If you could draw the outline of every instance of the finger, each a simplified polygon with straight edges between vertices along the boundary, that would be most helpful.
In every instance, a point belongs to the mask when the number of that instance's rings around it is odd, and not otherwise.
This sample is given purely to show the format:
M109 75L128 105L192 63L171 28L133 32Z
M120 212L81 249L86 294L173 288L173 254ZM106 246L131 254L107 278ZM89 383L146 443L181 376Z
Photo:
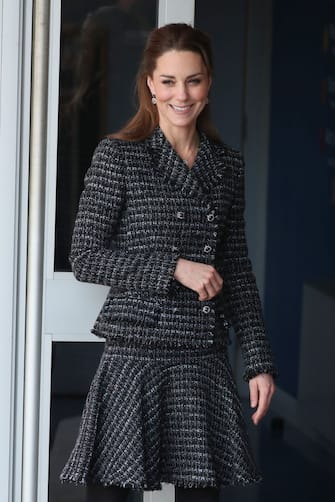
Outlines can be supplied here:
M209 298L209 296L206 288L204 287L203 286L200 290L199 297L197 298L201 301L208 300Z
M199 299L206 300L206 299L210 299L215 296L216 296L216 292L211 282L212 281L207 280L200 289Z
M202 280L198 290L199 296L199 300L211 299L216 296L222 287L223 280L217 271L213 266L205 265L202 264L202 268L200 269L202 276Z
M206 275L204 285L207 291L209 297L211 298L217 295L222 286L222 281L221 277L217 271L213 266L207 266L206 273Z
M218 278L214 276L213 276L204 286L207 292L207 299L210 299L215 297L219 292L222 288L222 281L221 279L221 283Z
M252 415L252 419L255 425L257 425L264 416L266 414L267 408L267 400L262 392L260 392L258 406L256 412Z
M207 292L207 299L210 299L216 296L217 292L215 286L214 286L212 281L208 281L210 282L206 283L205 288Z
M273 394L273 390L272 386L267 384L265 385L259 385L259 397L258 406L256 412L252 415L252 419L256 426L260 421L266 414L268 410L271 400Z
M213 292L212 296L214 297L221 291L223 286L223 282L221 281L220 283L217 279L215 282L212 282Z
M214 288L217 294L222 288L223 284L223 280L219 273L215 270L215 272L213 276L212 283Z
M250 404L251 408L255 408L257 406L258 402L259 394L258 389L258 385L256 380L250 380L249 383L250 400Z

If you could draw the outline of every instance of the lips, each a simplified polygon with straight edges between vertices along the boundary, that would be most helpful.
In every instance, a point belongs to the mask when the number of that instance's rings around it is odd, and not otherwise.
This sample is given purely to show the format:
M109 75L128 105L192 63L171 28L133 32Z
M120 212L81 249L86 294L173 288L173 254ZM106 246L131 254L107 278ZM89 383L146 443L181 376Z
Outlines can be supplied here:
M186 113L191 109L192 105L182 106L170 105L173 110L178 113Z

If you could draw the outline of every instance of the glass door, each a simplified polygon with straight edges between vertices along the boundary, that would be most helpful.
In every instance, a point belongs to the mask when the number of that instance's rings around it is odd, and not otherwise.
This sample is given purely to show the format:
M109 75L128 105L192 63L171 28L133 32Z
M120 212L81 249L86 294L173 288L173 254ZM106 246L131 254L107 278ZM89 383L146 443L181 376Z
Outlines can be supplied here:
M39 502L80 502L84 500L85 488L59 483L59 474L74 444L85 398L103 348L103 342L90 334L90 329L107 293L108 287L77 282L71 273L68 258L72 230L85 173L90 163L94 148L103 136L118 129L135 110L134 81L141 53L150 30L156 26L175 21L193 22L194 1L159 0L62 0L62 2L51 1L48 116L47 145L47 206L46 223L44 305L42 348L39 472ZM144 495L144 501L172 500L172 489L167 484L161 492L149 492ZM142 500L141 495L135 495L132 500Z
M134 83L138 65L148 32L157 25L158 2L154 0L133 0L112 2L103 0L90 0L82 1L62 0L60 11L55 8L53 15L59 17L59 78L58 95L51 96L51 107L58 103L57 119L51 127L59 126L49 141L56 146L57 154L51 159L50 170L56 170L50 177L50 192L56 192L54 205L49 214L50 228L54 230L49 233L45 314L44 356L48 386L41 395L50 400L48 502L85 500L85 488L59 483L59 474L74 444L85 399L91 381L98 365L103 346L90 332L92 321L106 292L106 288L75 283L68 260L72 230L85 173L90 163L94 148L105 135L120 128L134 112Z

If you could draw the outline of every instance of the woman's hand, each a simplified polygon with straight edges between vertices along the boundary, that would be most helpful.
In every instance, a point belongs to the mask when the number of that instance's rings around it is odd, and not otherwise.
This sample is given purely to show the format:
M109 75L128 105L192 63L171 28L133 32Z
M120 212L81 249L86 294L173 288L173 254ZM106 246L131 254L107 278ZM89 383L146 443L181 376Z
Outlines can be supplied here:
M250 400L250 404L252 408L258 408L251 417L254 424L257 425L260 421L266 414L268 410L272 397L275 391L275 386L273 378L270 374L262 373L253 378L249 380Z
M213 266L189 260L182 258L178 258L174 276L180 283L198 293L199 295L198 299L202 301L210 299L216 296L222 288L223 284L223 280L219 274Z

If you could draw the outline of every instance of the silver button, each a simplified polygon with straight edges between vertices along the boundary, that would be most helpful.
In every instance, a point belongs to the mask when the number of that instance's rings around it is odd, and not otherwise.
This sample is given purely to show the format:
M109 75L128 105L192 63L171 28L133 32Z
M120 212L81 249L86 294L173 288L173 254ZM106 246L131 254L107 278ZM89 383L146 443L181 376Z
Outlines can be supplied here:
M207 217L208 221L213 221L214 219L214 214L212 213L208 214Z
M210 311L210 307L206 305L202 308L202 309L204 313L209 313Z
M209 253L212 249L212 247L208 245L205 245L204 250L204 252Z
M217 236L217 232L213 232L213 236L216 237Z
M184 212L182 211L178 211L176 214L176 215L178 219L183 219L184 217Z

